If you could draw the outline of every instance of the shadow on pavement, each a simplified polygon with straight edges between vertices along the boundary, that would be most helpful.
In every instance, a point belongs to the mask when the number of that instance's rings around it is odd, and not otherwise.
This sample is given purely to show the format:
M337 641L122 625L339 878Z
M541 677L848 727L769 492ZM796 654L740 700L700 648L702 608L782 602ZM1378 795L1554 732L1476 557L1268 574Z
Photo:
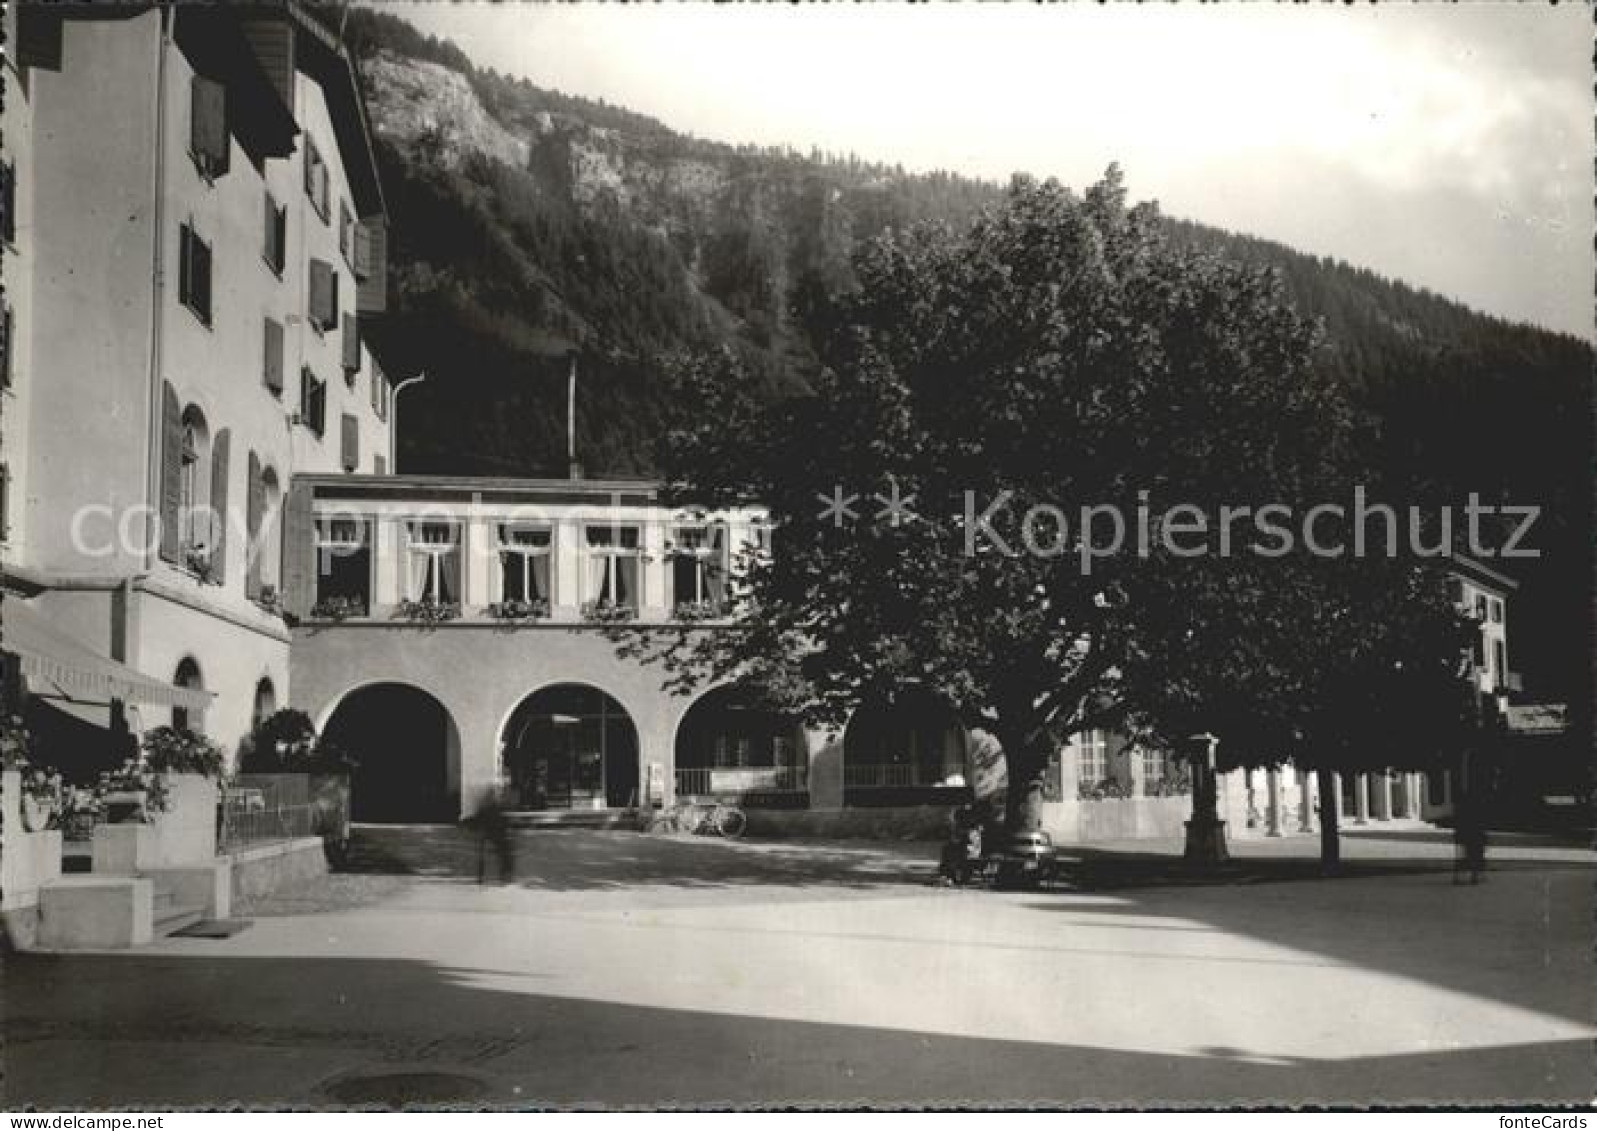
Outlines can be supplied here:
M519 830L513 834L516 867L510 882L518 887L551 891L617 890L660 886L707 889L754 885L866 889L886 885L924 885L935 873L937 846L895 843L880 846L867 842L845 846L829 843L722 841L710 838L665 836L623 831L563 830ZM469 828L451 826L360 826L354 830L348 859L341 871L357 874L412 876L476 883L481 870L482 842ZM492 851L486 864L489 881L498 880Z
M503 974L408 960L316 957L270 958L122 954L113 956L20 955L10 959L4 1007L6 1108L337 1106L341 1098L375 1105L469 1103L494 1106L741 1106L764 1105L1198 1106L1530 1103L1589 1100L1591 1049L1583 1040L1490 1048L1485 1034L1477 1047L1404 1055L1327 1060L1268 1057L1237 1048L1194 1048L1175 1055L741 1016L700 1010L663 1009L540 994L537 973Z

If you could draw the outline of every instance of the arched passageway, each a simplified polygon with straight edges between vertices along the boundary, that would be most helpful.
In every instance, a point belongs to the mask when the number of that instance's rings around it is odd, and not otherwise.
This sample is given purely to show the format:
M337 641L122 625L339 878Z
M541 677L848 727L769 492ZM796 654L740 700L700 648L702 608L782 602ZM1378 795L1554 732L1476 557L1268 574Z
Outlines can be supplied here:
M850 718L844 731L843 768L845 799L848 804L897 804L909 799L933 800L944 794L952 802L965 795L971 780L966 758L967 734L953 709L930 692L917 688L904 688L892 700L876 699L863 702Z
M736 796L747 802L779 804L783 799L802 804L806 788L806 750L801 720L771 707L749 688L733 685L710 690L691 705L678 726L674 755L677 795L691 797Z
M600 689L580 684L562 684L544 688L526 697L512 713L501 736L502 779L509 790L509 803L514 807L529 809L588 809L623 808L637 803L639 744L635 724L620 703Z
M406 684L382 683L353 690L339 703L322 730L323 740L350 754L356 762L351 779L351 817L366 822L418 823L453 821L459 813L460 738L448 710L430 693Z

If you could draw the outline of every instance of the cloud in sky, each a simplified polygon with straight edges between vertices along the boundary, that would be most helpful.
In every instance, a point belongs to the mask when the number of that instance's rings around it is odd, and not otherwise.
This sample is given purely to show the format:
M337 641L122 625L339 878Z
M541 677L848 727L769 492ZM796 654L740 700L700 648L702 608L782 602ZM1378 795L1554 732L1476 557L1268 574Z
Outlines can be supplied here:
M1591 22L1583 5L1268 6L1264 5L729 5L467 5L417 4L397 10L425 31L453 39L479 64L655 116L674 128L723 141L822 147L921 169L946 168L999 180L1020 169L1082 186L1119 160L1136 197L1158 198L1170 213L1272 238L1394 275L1496 313L1593 338Z

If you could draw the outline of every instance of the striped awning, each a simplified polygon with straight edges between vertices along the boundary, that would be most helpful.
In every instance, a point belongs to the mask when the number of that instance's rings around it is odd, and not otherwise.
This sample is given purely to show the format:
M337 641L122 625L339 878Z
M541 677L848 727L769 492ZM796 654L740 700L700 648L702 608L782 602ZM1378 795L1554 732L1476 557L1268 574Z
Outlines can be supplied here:
M102 655L50 625L42 611L20 599L8 596L0 605L0 650L18 657L21 672L31 680L48 684L68 695L146 704L159 704L203 712L210 705L214 694L203 689L179 687L142 673L125 664Z

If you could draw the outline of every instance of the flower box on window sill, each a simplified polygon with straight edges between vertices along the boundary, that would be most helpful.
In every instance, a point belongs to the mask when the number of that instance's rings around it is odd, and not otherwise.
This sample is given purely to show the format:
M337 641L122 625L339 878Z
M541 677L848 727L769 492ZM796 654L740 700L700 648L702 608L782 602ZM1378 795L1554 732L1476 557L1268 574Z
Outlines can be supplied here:
M603 624L610 624L630 622L637 618L637 610L630 605L593 601L585 603L582 607L583 620Z
M255 598L255 604L265 613L280 617L285 617L285 610L280 595L274 586L264 586Z
M187 570L202 584L221 584L210 551L199 547L187 547L184 552L184 563Z
M461 605L457 602L437 602L428 597L420 601L406 600L400 602L393 615L397 618L405 619L414 623L434 625L458 619L461 615Z
M489 617L500 621L513 623L534 620L548 619L550 612L548 600L538 599L532 601L510 600L487 605L486 612Z
M365 603L356 598L338 597L328 597L318 601L312 609L310 614L313 619L341 622L350 618L365 617L368 611Z
M715 620L723 618L728 614L725 606L719 602L706 600L678 602L673 608L672 617L676 621L693 622Z

